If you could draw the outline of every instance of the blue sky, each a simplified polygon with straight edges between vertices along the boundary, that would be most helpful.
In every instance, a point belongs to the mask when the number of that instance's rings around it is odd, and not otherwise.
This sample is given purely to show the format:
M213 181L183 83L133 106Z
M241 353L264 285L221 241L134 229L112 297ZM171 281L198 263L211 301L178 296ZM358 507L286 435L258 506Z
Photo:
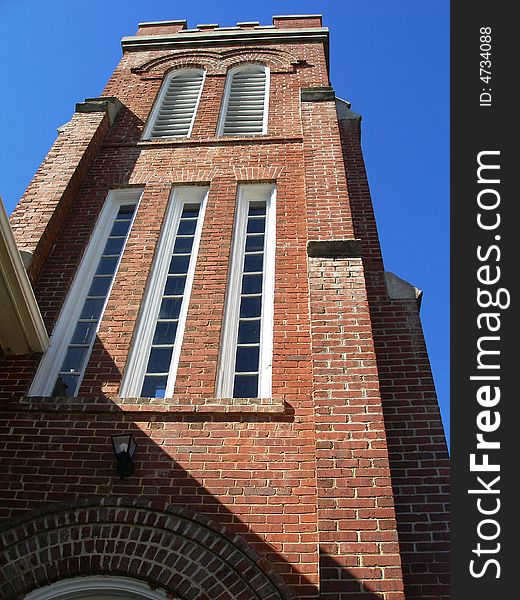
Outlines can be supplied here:
M10 214L54 140L57 128L70 119L76 102L99 95L121 56L120 38L135 33L139 21L186 19L191 28L200 23L219 23L222 27L253 20L269 25L273 14L323 13L324 25L331 29L331 81L337 95L352 102L352 109L363 116L363 147L386 268L424 291L421 314L446 432L449 433L449 1L386 0L270 1L251 4L234 0L183 2L160 0L90 0L86 3L75 3L68 0L0 0L0 21L3 25L0 37L4 90L0 97L0 121L3 138L0 150L0 193Z

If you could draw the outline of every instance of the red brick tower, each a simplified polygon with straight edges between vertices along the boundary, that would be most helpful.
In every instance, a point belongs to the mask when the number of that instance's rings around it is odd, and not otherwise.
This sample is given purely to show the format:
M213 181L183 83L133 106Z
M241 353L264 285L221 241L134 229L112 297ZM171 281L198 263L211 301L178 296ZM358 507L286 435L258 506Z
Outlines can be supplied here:
M447 453L419 317L417 289L384 270L360 144L360 117L334 95L328 75L328 32L318 15L274 16L272 27L247 22L230 28L207 24L187 29L185 20L140 24L136 36L123 38L123 56L101 96L78 104L10 219L15 242L25 258L25 270L7 225L2 220L4 300L0 386L2 406L1 484L2 598L49 599L123 593L129 598L230 599L447 599ZM133 458L110 442L115 434L132 434L138 446Z

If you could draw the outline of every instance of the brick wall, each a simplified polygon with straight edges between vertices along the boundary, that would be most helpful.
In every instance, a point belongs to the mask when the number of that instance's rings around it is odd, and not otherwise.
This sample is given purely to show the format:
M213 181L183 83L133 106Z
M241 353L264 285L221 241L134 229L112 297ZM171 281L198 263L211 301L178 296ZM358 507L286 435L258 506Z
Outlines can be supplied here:
M449 554L449 459L435 389L420 321L417 301L389 298L385 282L384 269L370 194L360 143L360 123L357 115L351 113L339 121L354 224L355 235L363 240L363 260L366 271L366 283L370 309L389 455L406 597L436 600L449 598L450 559Z
M208 524L237 545L255 582L236 597L357 598L396 600L402 597L402 576L397 541L398 529L405 576L413 571L409 552L423 550L406 534L420 531L404 524L411 505L394 477L394 465L406 457L396 455L390 442L404 430L391 424L392 404L386 401L392 391L384 370L385 324L391 314L369 303L384 301L374 293L375 267L356 256L308 258L307 241L364 238L370 228L369 197L359 203L345 136L341 139L333 100L300 102L300 89L328 87L326 57L320 42L289 41L240 47L222 44L204 48L127 50L102 95L117 98L123 105L112 125L106 112L76 113L54 145L13 216L12 224L21 246L34 250L33 285L47 328L51 333L109 189L132 186L145 189L95 342L78 399L25 398L40 358L3 356L0 366L1 423L0 508L9 560L17 562L8 593L14 596L67 573L84 573L87 564L96 565L95 572L106 573L122 560L108 536L102 546L106 561L98 563L89 541L82 547L85 560L73 559L79 526L62 535L73 541L62 552L71 556L55 572L46 560L54 551L31 560L32 545L23 537L37 531L45 545L49 518L82 523L84 503L126 524L133 540L147 539L129 509L116 514L103 512L103 502L124 507L134 502L165 515L185 510L208 551L220 542L204 532ZM215 399L215 385L237 186L244 182L276 182L277 214L272 399ZM183 184L208 185L210 189L173 400L117 399L165 210L173 186ZM246 60L269 65L271 76L268 135L260 137L215 138L227 69ZM203 66L208 72L192 136L187 139L141 140L143 129L165 75L173 68ZM117 572L152 581L190 597L216 597L211 576L194 582L166 582L160 563L151 558L141 572L133 561ZM122 481L116 479L109 436L130 429L139 441L135 475ZM274 21L276 27L319 27L316 17ZM428 413L406 406L406 429L411 431L416 416ZM260 591L267 576L272 596ZM421 504L432 499L422 487ZM430 474L417 474L426 487ZM416 322L408 333L416 340ZM346 176L342 151L348 160ZM423 392L431 401L431 387Z

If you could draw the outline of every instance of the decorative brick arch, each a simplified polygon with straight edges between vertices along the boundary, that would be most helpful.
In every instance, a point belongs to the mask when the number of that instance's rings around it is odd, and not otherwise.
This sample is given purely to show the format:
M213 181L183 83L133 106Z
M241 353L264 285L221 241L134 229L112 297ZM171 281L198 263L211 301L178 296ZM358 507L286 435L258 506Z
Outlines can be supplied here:
M286 600L292 597L288 588L265 560L249 547L241 537L229 532L226 528L203 516L196 516L184 509L140 500L111 497L50 506L29 518L8 522L0 530L2 549L1 562L0 597L6 600L16 600L33 590L63 579L86 575L108 575L138 579L165 590L185 600L228 600L234 598L242 600Z
M162 77L172 69L190 67L194 65L200 68L211 70L215 68L220 58L219 52L197 51L185 51L179 52L169 53L146 62L138 67L131 68L131 72L138 75L154 75Z
M221 61L218 68L223 72L227 72L230 69L245 63L261 63L267 65L274 72L293 72L295 64L297 60L293 55L285 51L274 49L269 49L252 47L247 49L233 50L224 51L221 56Z
M183 51L171 52L148 61L137 67L132 67L131 72L146 79L158 77L162 78L173 69L186 68L202 68L210 75L225 75L229 69L244 63L259 63L266 64L274 72L293 72L297 59L291 54L283 50L252 47L244 51L244 49L234 49L221 52L202 50Z

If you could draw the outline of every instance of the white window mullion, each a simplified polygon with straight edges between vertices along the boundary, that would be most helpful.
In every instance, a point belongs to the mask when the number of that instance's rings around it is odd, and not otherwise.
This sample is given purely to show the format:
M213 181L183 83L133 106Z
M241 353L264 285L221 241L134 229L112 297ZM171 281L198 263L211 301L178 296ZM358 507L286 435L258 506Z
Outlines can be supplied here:
M221 397L267 397L271 395L274 288L275 222L275 190L272 185L246 184L239 187L235 220L235 227L228 284L217 387L217 395Z
M142 305L140 315L120 393L120 397L172 397L195 269L208 191L208 187L177 187L172 192L149 281Z

